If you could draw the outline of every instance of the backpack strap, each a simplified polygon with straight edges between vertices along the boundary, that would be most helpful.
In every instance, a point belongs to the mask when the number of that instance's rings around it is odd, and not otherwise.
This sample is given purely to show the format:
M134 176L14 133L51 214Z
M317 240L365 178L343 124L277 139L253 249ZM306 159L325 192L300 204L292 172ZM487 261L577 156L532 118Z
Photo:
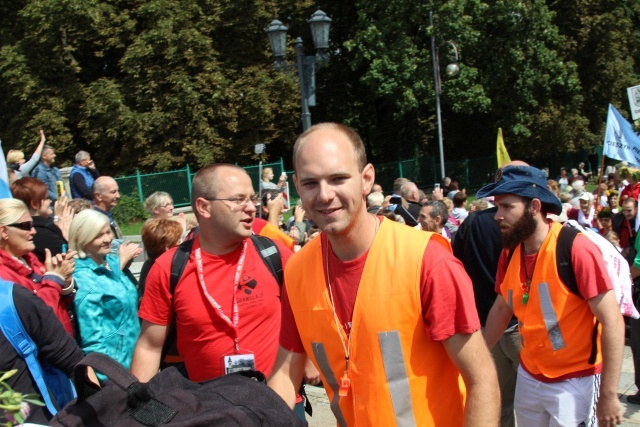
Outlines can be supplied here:
M174 297L176 288L181 278L185 268L188 262L193 245L194 239L189 239L180 244L173 256L171 264L170 281L169 291L172 298L172 311L174 314L171 322L168 326L167 334L163 346L161 353L160 366L163 368L168 365L165 362L165 358L170 354L174 356L178 355L177 348L177 341ZM183 367L180 365L180 369Z
M556 261L558 274L562 281L569 290L572 293L582 298L582 297L578 289L576 277L572 265L571 254L573 242L580 232L578 229L568 226L563 226L559 233L556 246ZM507 260L507 264L508 266L515 250L509 250Z
M561 228L558 237L556 247L556 261L558 274L562 281L569 290L572 293L582 298L578 288L576 277L573 268L571 255L573 243L576 237L581 232L577 229L569 226L565 226Z
M251 235L251 240L258 251L265 264L278 283L281 288L283 284L283 271L282 262L279 251L276 244L270 239L266 237L258 235Z
M173 298L177 286L183 273L190 256L194 240L190 239L185 241L179 245L172 259L170 278L170 293Z
M25 362L36 384L48 410L53 416L59 411L53 403L45 382L44 375L42 368L37 358L38 352L37 347L26 331L15 308L13 297L13 283L0 280L0 327L6 338L14 348L16 352Z

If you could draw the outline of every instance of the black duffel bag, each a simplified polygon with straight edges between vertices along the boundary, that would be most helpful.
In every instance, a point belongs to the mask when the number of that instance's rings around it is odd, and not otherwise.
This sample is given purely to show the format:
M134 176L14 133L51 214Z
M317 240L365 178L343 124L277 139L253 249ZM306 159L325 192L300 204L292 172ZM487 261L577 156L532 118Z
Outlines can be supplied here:
M204 383L193 383L183 376L173 367L160 372L147 383L140 383L129 371L109 357L98 353L90 353L75 368L74 376L78 397L59 412L50 422L51 426L63 427L162 426L166 425L174 427L189 426L299 426L305 425L276 393L261 382L241 374L229 374ZM108 378L101 389L87 381L86 374L88 365Z

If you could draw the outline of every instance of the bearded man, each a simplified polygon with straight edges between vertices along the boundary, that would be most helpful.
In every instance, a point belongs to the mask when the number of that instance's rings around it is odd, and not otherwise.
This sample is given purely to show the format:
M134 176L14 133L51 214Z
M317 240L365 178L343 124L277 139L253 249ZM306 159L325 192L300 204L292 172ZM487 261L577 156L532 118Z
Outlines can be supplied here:
M477 198L494 196L497 209L494 218L500 226L503 244L496 277L496 292L500 294L489 313L484 334L489 348L493 347L502 335L512 315L517 316L521 347L514 406L518 425L531 426L565 425L582 426L620 424L622 412L616 392L621 368L624 341L623 323L600 250L585 236L578 234L571 245L571 262L577 289L572 289L557 270L556 249L562 226L547 218L547 214L561 214L561 202L547 189L545 174L540 170L520 161L509 163L499 173L495 183L487 185L478 192Z

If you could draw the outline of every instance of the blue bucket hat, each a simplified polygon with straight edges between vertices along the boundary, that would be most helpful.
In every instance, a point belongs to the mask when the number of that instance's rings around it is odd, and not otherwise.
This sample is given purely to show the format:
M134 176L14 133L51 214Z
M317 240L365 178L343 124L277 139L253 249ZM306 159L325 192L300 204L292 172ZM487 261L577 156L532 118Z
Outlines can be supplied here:
M506 166L496 172L496 181L481 188L476 195L477 198L507 194L511 194L531 199L539 199L542 203L546 212L558 215L562 212L562 205L560 201L547 187L547 179L544 172L532 166Z

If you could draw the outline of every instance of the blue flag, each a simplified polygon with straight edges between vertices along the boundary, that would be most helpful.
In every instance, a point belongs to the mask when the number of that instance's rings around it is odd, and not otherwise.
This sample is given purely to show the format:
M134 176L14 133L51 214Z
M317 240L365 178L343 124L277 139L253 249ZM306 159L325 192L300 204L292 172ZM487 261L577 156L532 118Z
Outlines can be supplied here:
M618 112L614 106L610 104L609 106L603 150L603 154L608 157L619 160L624 161L636 166L640 166L640 136L634 132L630 123Z
M4 152L1 145L1 139L0 142L0 199L8 198L12 198L12 196L9 187L7 166L5 157Z

